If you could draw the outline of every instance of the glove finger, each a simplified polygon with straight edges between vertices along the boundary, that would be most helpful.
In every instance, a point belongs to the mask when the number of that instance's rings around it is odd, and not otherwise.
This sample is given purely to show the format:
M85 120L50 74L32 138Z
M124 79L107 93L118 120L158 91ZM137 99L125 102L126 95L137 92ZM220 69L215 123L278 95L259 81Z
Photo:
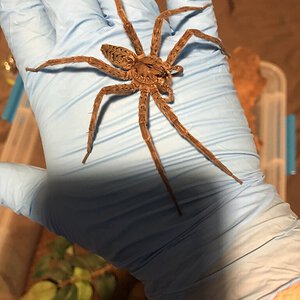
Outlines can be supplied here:
M104 18L101 9L97 0L75 0L71 1L65 0L42 0L49 18L52 24L56 31L57 41L63 41L67 38L73 37L78 38L100 30L106 27L107 23Z
M169 18L171 28L172 28L175 40L178 40L187 29L196 29L200 30L206 34L216 37L218 37L216 20L214 13L213 6L211 5L202 11L196 12L187 12L174 15ZM173 9L178 8L184 6L191 6L202 7L213 2L210 0L176 0L178 1L171 0L167 0L167 9Z
M55 32L47 16L43 6L40 0L23 1L21 0L0 0L0 23L16 62L21 75L25 75L25 67L32 65L37 58L45 55L52 50L54 46L55 36Z
M129 20L133 23L138 24L136 25L144 24L148 26L154 23L155 18L159 13L159 8L154 0L121 0L122 5ZM121 25L121 21L118 15L116 4L114 0L106 1L108 0L98 0L98 1L107 20L109 20L112 24L116 23Z
M20 164L4 163L0 163L0 205L7 207L11 209L15 212L23 215L27 217L30 217L31 204L39 190L39 189L46 178L46 170L38 168Z
M119 2L121 2L128 20L131 22L139 38L147 37L149 41L148 45L143 45L144 47L148 46L149 47L154 24L156 18L159 14L159 9L156 2L153 0L123 0ZM123 27L123 24L118 14L118 13L115 1L111 0L110 1L104 0L98 0L105 16L111 26L115 24ZM163 32L167 32L170 33L170 29L169 26L166 26L166 21L163 28Z

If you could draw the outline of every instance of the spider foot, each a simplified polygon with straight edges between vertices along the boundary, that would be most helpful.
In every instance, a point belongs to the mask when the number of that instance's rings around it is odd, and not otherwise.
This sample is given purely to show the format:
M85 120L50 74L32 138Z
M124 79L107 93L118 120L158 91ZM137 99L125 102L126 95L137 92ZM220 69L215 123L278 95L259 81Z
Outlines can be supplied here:
M168 103L172 103L170 104L174 103L174 99L170 99L169 96L167 99L166 97L166 102Z
M232 178L241 185L243 184L243 181L239 179L239 178L234 175L232 175Z
M91 152L87 152L82 161L82 164L85 164Z
M173 103L174 101L174 94L172 90L170 89L167 91L169 92L169 96L165 98L166 102L169 103Z
M223 48L219 49L221 50L221 53L229 58L231 58L231 55Z
M172 96L166 96L168 97L163 97L161 98L165 101L163 102L169 103L173 103L174 101L174 97Z
M171 73L173 76L178 74L183 73L183 67L179 65L174 65L176 66L172 66L170 69Z
M176 201L175 204L175 205L178 215L181 216L183 215L182 211L180 207Z
M38 68L32 68L26 67L26 71L33 72L37 72L41 70Z

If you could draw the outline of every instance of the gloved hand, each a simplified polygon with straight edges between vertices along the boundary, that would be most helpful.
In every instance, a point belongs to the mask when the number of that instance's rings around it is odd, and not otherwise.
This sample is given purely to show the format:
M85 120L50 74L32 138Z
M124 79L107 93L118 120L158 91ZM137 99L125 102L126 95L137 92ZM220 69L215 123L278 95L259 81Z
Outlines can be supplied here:
M37 73L25 72L26 67L34 68L48 59L76 56L92 56L107 62L100 50L101 44L112 44L133 50L132 44L125 33L113 0L73 0L71 4L66 0L0 0L0 21L22 77L40 130L47 164L47 171L6 164L0 164L0 192L1 204L23 214L71 240L100 254L118 266L126 268L145 283L149 298L164 292L178 290L208 273L212 264L218 260L241 226L252 220L272 199L273 189L263 183L263 178L259 168L259 160L248 125L234 90L226 59L216 44L195 37L191 38L176 62L184 68L184 74L173 77L174 103L169 104L183 125L212 152L238 177L244 181L243 185L239 184L209 161L187 141L183 139L150 99L150 132L172 188L183 211L183 216L179 217L163 184L141 134L138 122L138 93L129 96L105 97L100 108L98 130L91 155L84 166L82 160L86 152L87 135L94 99L102 87L123 83L84 63L54 66ZM164 59L187 29L198 29L209 35L217 37L217 29L212 6L201 12L185 13L170 17L170 24L165 22L162 31L163 39L160 56ZM123 0L125 11L143 45L146 55L149 51L154 21L159 12L154 0ZM168 0L168 9L184 6L203 6L211 1ZM55 180L54 191L47 187L48 193L41 192L44 182L49 178ZM220 241L226 235L226 243ZM177 279L169 276L176 273Z

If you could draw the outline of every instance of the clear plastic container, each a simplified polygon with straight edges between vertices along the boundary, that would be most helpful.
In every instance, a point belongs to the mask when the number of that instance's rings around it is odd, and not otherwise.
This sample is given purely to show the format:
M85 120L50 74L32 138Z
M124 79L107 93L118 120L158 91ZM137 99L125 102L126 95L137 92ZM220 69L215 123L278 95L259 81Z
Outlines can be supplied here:
M272 63L262 61L260 66L263 77L267 80L266 85L255 109L257 133L263 144L260 152L261 162L261 167L266 177L266 182L274 185L282 199L286 202L286 111L287 87L286 78L282 70Z

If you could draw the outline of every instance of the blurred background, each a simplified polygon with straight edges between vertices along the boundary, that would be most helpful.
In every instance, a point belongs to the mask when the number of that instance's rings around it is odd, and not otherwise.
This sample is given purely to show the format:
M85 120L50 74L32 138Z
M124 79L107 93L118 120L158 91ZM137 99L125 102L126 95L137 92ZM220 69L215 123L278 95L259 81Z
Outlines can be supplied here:
M286 99L286 105L282 111L285 117L292 114L296 117L295 126L295 149L300 149L300 78L299 71L300 61L299 40L300 24L300 7L299 0L213 0L217 20L219 28L219 35L228 51L233 54L237 47L244 47L251 52L250 57L260 58L263 62L268 62L280 68L287 82ZM10 222L4 222L4 211L0 211L0 298L2 290L7 286L7 295L18 295L32 284L28 271L32 274L37 261L46 253L46 244L51 240L56 239L55 235L22 218L9 215ZM11 95L16 78L17 73L3 34L0 29L0 116L7 108L8 99ZM280 179L286 184L285 198L295 212L300 216L300 200L299 196L300 174L300 153L296 151L295 163L293 167L293 175L284 173L284 177ZM28 163L38 166L45 167L42 149L36 128L34 134L29 132L30 136L38 136L31 145L32 155L27 156L26 161L18 158L18 154L11 160ZM0 157L9 157L4 148L6 142L11 142L8 137L13 126L12 119L3 117L0 121ZM3 245L3 228L11 223L10 229L5 231L8 240ZM165 0L156 0L161 10L167 9ZM16 243L22 239L22 246L16 250ZM268 144L268 140L263 140L262 148ZM23 276L16 277L16 269ZM23 240L25 234L27 243ZM22 153L25 149L18 149ZM14 264L7 263L14 260ZM247 69L247 64L242 66ZM6 273L2 279L2 273ZM12 297L6 299L17 299ZM36 126L30 122L31 126ZM5 277L4 283L1 281Z

